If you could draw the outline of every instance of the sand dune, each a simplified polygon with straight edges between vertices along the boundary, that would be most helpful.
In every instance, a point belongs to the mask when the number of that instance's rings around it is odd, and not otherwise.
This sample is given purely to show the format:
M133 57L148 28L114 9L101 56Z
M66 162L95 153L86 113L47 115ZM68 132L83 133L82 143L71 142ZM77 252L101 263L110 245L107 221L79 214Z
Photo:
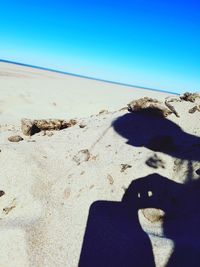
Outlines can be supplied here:
M198 188L198 183L200 164L199 152L200 136L200 118L198 109L193 113L189 113L190 109L200 104L198 99L192 102L182 100L177 96L172 104L179 115L178 117L173 113L164 118L149 116L145 113L132 113L121 109L134 99L145 97L157 98L163 103L168 94L111 84L3 63L0 63L0 119L1 125L0 146L0 190L5 193L0 194L0 229L1 233L0 244L0 266L13 267L54 267L77 267L81 254L80 266L103 266L99 262L106 259L109 266L122 266L120 260L128 266L144 266L145 254L148 255L149 266L166 266L166 262L178 260L176 247L183 244L183 252L186 246L190 258L199 253L199 231L197 226L199 221L198 207L191 209L198 200L191 197L190 188ZM58 131L41 131L31 136L24 136L19 124L23 117L31 119L46 119L50 118L67 119L77 118L77 125ZM129 236L129 217L125 211L128 206L132 210L131 203L135 203L140 195L142 203L138 202L139 216L132 222L137 224L137 228ZM19 134L24 140L18 142L9 142L8 137ZM186 230L192 223L198 243L193 241L194 234ZM166 222L161 209L167 214L173 214L170 223ZM168 225L176 226L181 231L177 237ZM127 191L134 201L125 202L127 198L121 201ZM128 244L133 244L133 248L137 247L134 253L129 254ZM174 216L181 210L186 211L182 218ZM180 185L186 182L187 196ZM136 180L156 172L158 176L149 176L140 180ZM141 242L146 245L142 254L139 252L142 246ZM179 224L183 217L187 219L184 224ZM144 201L143 196L154 197ZM128 265L127 259L132 260L132 265ZM101 249L102 245L100 240L103 240L103 255ZM106 108L107 112L98 112ZM100 257L96 263L95 256ZM125 257L120 259L121 252ZM132 243L132 235L136 241ZM133 192L130 186L133 182ZM175 189L179 196L173 193ZM185 263L189 263L186 256ZM167 148L163 143L167 142Z

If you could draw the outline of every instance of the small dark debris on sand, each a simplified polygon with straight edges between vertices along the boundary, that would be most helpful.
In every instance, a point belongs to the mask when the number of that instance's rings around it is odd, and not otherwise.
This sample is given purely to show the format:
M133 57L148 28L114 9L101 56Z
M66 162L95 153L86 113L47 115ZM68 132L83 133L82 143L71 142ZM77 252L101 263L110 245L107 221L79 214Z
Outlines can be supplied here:
M153 156L147 159L145 163L150 167L156 169L160 167L163 168L165 168L164 163L161 159L160 160L156 154L153 155Z
M80 123L79 126L81 128L85 128L86 126L86 124L82 123Z
M188 111L188 112L192 114L196 112L196 111L200 111L200 106L195 106Z
M133 167L131 165L127 164L121 164L121 172L123 172L127 169Z
M168 110L172 110L170 111L176 115L176 117L180 117L178 113L175 109L173 105L169 103L171 102L175 102L175 99L166 99L165 101L165 105L170 109Z
M3 207L3 212L7 215L9 213L15 208L16 208L16 199L14 198L12 202L11 201L10 205L4 208Z
M1 198L4 194L5 196L5 192L1 190L0 191L0 196Z
M23 138L21 136L17 135L13 136L8 137L8 140L11 142L19 142L23 140Z
M22 119L21 122L21 129L24 135L30 136L41 131L42 131L61 130L75 125L77 122L76 120L72 119L68 121L64 120L55 119L43 120L33 120L33 121L29 119Z
M12 206L3 208L3 211L6 215L17 206L14 205Z
M195 93L191 93L187 92L185 93L181 96L180 97L181 100L192 102L194 103L197 98L200 98L200 94Z
M98 115L104 114L108 114L110 112L108 110L104 109L100 111L99 111Z

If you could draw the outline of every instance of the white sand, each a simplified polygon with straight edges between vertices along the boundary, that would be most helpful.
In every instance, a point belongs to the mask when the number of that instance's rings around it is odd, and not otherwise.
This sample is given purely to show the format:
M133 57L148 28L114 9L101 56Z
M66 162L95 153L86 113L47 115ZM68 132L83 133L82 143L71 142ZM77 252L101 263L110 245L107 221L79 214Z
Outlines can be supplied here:
M146 96L163 100L168 94L116 85L80 78L4 63L0 63L0 120L1 125L0 145L0 160L1 164L0 173L0 190L5 191L5 195L0 198L0 266L5 267L54 267L76 267L78 263L90 205L97 200L120 201L124 193L124 189L135 179L156 172L171 179L183 182L187 175L187 161L182 162L181 173L174 168L174 158L159 151L155 154L164 162L165 168L159 167L155 170L144 162L156 153L145 147L134 147L127 144L125 138L116 133L111 125L114 119L124 115L127 111L117 111L133 99ZM28 137L23 136L20 127L20 119L25 117L35 119L44 118L78 118L78 122L86 124L86 128L80 128L78 124L68 129L57 131L50 137L41 133ZM186 102L184 103L175 103L177 111L181 114L180 119L171 114L168 118L181 126L185 131L200 136L200 113L188 114L188 108L194 104ZM173 248L173 241L159 237L150 236L153 248L156 266L164 266ZM90 153L90 159L77 165L73 158L81 149L88 149ZM21 142L17 143L8 142L7 137L18 133L25 139ZM140 214L143 227L154 231L154 225L149 225ZM121 164L129 164L133 167L121 172ZM102 109L107 109L112 112L95 116ZM5 212L5 207L13 207L7 215ZM159 227L155 226L155 233L161 231ZM194 162L194 168L199 167L198 162Z
M97 113L103 109L107 109L110 111L115 111L124 106L133 98L138 98L142 96L164 97L168 94L158 92L128 87L124 86L101 82L93 80L81 78L30 68L0 62L0 115L0 119L6 122L15 122L16 118L18 120L25 116L29 118L59 118L86 117Z

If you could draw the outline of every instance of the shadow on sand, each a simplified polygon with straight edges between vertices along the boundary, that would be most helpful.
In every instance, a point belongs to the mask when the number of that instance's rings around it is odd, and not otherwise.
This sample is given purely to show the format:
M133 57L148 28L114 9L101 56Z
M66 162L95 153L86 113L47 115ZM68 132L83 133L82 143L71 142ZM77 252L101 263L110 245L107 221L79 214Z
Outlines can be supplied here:
M113 126L116 132L128 140L127 143L128 144L135 147L141 147L143 146L152 150L153 151L162 152L177 158L185 160L200 160L200 138L194 135L189 134L185 132L176 124L166 118L149 113L133 112L135 113L128 113L114 121Z
M169 267L196 267L200 265L200 179L194 180L189 175L186 184L180 184L158 174L152 174L145 177L137 179L130 184L123 197L121 202L103 201L94 202L91 206L89 214L79 263L79 267L134 267L155 266L151 243L147 234L141 227L138 217L138 209L155 208L162 209L165 214L162 219L164 236L174 241L174 250L166 266ZM128 144L134 146L144 146L154 151L159 151L180 159L187 160L191 162L200 160L199 154L200 138L186 133L178 126L174 123L164 118L153 116L147 116L144 114L127 114L119 118L114 122L113 127L117 132L128 140ZM147 194L150 190L151 194Z

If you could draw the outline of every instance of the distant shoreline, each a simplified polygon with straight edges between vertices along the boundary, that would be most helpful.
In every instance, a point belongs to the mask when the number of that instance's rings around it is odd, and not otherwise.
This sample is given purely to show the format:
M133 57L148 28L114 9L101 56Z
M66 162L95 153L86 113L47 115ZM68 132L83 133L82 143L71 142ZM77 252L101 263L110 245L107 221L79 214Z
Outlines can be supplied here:
M155 91L159 92L172 94L175 95L181 95L179 94L174 92L157 89L156 89L145 87L129 84L113 81L106 80L98 78L76 74L62 71L49 68L47 68L39 66L32 65L23 63L17 62L1 59L0 58L0 62L13 64L21 66L29 67L31 68L43 70L50 71L56 73L73 76L76 77L93 80L97 81L104 82L112 84L124 86L141 89Z

